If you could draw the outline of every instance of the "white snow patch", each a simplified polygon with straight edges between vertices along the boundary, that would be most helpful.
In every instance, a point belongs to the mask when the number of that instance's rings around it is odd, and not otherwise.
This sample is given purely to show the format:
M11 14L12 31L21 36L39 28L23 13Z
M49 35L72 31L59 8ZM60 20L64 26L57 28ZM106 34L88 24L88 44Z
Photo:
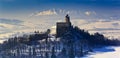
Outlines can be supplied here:
M120 47L104 47L106 48L95 49L95 52L91 53L91 54L84 57L82 58L120 58Z

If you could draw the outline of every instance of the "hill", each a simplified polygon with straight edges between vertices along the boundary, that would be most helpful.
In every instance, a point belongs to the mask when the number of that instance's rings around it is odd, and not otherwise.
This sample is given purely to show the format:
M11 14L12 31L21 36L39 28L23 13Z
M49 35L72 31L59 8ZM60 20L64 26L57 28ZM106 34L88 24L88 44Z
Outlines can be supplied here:
M5 56L13 57L15 58L19 56L23 58L26 57L30 58L29 57L31 56L35 58L40 57L50 57L52 58L57 57L55 58L64 57L66 58L67 57L71 58L80 57L88 53L88 52L92 52L92 49L96 47L111 46L115 46L120 45L120 41L116 39L109 39L103 36L102 34L96 33L92 35L86 31L78 28L79 27L71 27L69 31L60 37L58 38L55 37L55 35L51 35L50 33L50 29L49 29L45 32L43 32L35 31L34 34L26 35L28 34L22 35L24 36L9 38L8 41L6 41L0 45L1 48L0 49L1 54Z

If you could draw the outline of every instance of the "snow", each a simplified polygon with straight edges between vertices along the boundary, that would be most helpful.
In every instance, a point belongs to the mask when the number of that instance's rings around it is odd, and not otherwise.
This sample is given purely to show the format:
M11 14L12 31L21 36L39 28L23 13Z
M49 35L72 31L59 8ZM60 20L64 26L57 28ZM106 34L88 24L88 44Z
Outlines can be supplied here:
M88 55L82 58L120 58L120 46L118 47L107 47L96 49L94 49L94 52L93 52Z

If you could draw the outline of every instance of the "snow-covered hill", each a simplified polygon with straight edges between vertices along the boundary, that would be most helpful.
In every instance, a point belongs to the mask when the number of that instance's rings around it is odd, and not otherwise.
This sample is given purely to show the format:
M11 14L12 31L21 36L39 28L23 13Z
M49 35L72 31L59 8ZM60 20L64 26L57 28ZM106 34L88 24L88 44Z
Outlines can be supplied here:
M94 52L89 54L90 55L88 55L82 58L120 58L120 46L118 47L107 47L96 49L94 49Z

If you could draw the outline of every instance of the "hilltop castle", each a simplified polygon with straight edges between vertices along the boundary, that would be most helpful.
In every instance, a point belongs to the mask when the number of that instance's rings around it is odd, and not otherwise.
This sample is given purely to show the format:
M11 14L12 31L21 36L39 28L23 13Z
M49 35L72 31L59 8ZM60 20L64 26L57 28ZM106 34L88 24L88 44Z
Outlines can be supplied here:
M60 37L65 34L65 33L69 31L69 30L72 25L71 24L69 15L67 14L65 17L65 22L57 22L56 25L57 25L56 28L57 26L56 31L56 37Z

